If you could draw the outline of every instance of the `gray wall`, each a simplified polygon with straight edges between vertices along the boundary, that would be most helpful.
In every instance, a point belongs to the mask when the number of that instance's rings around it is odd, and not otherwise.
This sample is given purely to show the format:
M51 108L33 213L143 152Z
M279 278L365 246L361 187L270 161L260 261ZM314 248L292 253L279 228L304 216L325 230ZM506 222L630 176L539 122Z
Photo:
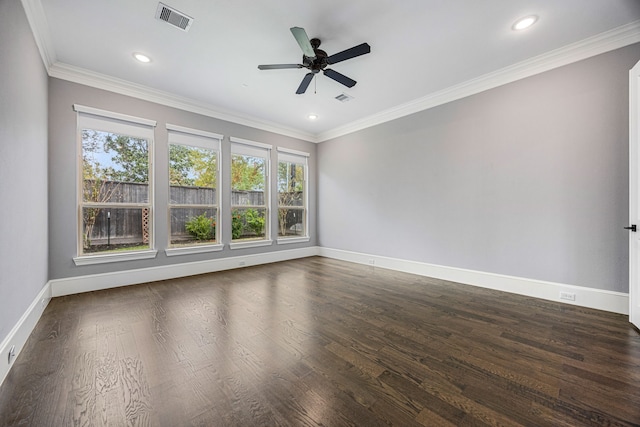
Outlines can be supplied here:
M2 211L0 222L0 342L5 338L47 282L47 75L21 4L14 0L0 0L0 204Z
M628 293L628 233L622 229L628 218L628 71L640 58L640 44L636 44L323 143L318 147L318 233L320 246L441 265Z
M50 122L49 143L49 187L51 204L49 210L49 278L53 279L205 260L313 246L317 245L316 234L316 144L236 124L93 88L57 79L51 78L49 82L49 118ZM230 184L226 176L230 169L230 136L252 140L273 145L272 156L272 166L277 160L276 146L285 147L310 153L309 168L310 181L309 192L309 225L311 240L307 243L277 245L274 240L277 233L277 217L272 214L271 223L273 246L230 250L227 244L223 252L166 257L164 250L167 246L168 234L167 202L169 189L168 183L168 156L166 123L219 133L225 136L222 143L222 170L223 176L221 213L223 223L230 224L229 200ZM77 251L76 196L77 147L76 128L76 113L72 110L73 103L149 119L157 120L155 135L155 237L156 247L159 251L156 259L77 267L72 260ZM229 243L231 236L229 227L224 230L223 242ZM272 194L272 212L276 213L277 199ZM277 177L272 172L271 179L274 189Z

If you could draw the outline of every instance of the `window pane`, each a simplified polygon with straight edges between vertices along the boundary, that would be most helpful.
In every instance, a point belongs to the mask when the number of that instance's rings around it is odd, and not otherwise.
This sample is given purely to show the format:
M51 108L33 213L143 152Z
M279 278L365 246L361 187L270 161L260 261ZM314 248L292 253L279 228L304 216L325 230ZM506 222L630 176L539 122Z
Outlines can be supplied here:
M260 191L244 191L232 190L232 206L265 206L265 201L264 192Z
M232 240L264 239L266 235L265 229L266 221L266 208L238 208L232 210Z
M196 187L184 186L170 186L170 204L195 205L217 205L217 193L215 188Z
M83 185L83 202L108 203L141 203L146 204L149 200L149 185L143 184L115 181L100 179L85 179Z
M149 175L149 144L147 140L108 132L84 129L82 133L83 202L110 203L147 203L149 199L148 181Z
M278 211L278 218L279 228L278 237L284 237L305 236L304 209L290 208L280 208Z
M232 191L260 192L264 191L265 185L266 159L261 157L256 157L236 154L232 156L232 164L231 168L232 186Z
M170 208L170 214L171 234L170 236L171 246L191 246L201 244L211 244L216 242L217 234L217 208Z
M279 162L278 169L278 194L279 206L304 206L304 166L300 164L285 162Z
M215 189L217 185L217 154L215 150L175 144L169 145L170 185L175 186ZM182 201L172 201L172 203L183 203ZM204 204L200 202L193 202L191 203Z
M281 160L278 164L278 237L284 238L289 237L301 237L307 235L306 226L305 195L306 188L305 175L305 165L297 162Z
M90 254L112 252L117 252L125 250L144 250L149 249L149 208L82 208L83 232L83 254Z

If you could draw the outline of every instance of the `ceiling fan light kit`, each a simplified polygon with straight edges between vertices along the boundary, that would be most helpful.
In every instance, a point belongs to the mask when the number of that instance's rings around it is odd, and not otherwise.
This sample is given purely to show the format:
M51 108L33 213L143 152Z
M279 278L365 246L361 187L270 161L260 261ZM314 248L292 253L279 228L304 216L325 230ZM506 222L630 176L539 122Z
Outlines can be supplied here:
M363 43L330 56L323 50L319 49L322 40L315 38L309 39L304 28L298 27L292 27L290 30L300 47L303 53L302 64L280 64L258 65L259 70L291 69L296 68L305 68L310 71L305 75L295 94L301 94L305 93L310 83L315 75L322 71L324 75L350 88L358 82L332 69L326 67L355 57L370 53L370 47L367 43Z

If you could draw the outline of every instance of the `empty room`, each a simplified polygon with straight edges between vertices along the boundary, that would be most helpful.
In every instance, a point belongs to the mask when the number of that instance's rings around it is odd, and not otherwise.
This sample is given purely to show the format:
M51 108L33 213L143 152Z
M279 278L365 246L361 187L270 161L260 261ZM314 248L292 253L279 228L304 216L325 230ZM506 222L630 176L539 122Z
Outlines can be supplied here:
M640 3L636 0L339 1L57 0L0 0L0 426L640 426L640 58Z

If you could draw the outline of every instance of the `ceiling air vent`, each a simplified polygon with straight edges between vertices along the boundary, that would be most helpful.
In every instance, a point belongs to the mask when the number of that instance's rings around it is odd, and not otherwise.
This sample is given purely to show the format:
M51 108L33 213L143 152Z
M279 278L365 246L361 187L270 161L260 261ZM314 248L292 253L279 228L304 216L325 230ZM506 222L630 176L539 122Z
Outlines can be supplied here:
M341 102L345 102L349 101L353 99L353 97L344 93L341 94L335 97L335 99Z
M162 3L159 2L155 18L164 21L184 31L188 31L194 19Z

